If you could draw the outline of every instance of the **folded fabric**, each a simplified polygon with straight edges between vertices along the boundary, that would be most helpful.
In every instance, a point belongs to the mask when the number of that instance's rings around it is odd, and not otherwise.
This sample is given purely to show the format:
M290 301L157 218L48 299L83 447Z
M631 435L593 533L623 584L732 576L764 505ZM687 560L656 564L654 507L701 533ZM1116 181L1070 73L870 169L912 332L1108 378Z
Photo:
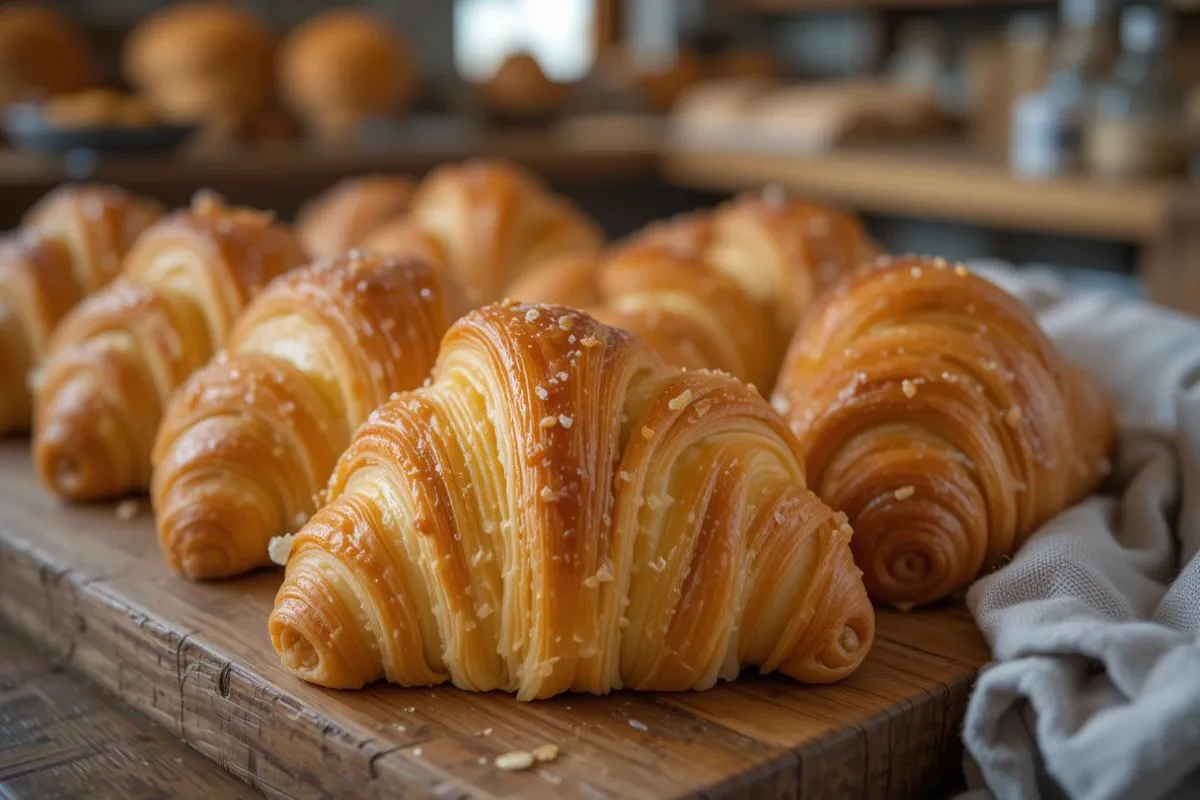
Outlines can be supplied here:
M1100 292L1078 293L1046 274L1020 272L994 263L971 265L1027 302L1065 355L1098 376L1117 403L1120 433L1113 473L1104 492L1059 515L1035 534L1009 564L974 584L966 601L992 648L994 662L980 674L963 729L969 796L1009 798L1067 797L1087 799L1200 797L1200 519L1200 322L1146 303Z

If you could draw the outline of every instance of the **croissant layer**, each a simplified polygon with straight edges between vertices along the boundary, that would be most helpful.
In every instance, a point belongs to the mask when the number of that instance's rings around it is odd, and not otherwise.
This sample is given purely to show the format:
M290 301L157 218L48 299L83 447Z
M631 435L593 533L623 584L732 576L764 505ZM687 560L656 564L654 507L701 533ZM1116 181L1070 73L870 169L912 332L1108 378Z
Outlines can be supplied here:
M383 253L410 253L434 259L460 286L472 306L499 300L512 282L550 260L570 254L595 254L603 244L603 235L597 226L564 198L552 193L536 177L503 161L477 160L436 169L418 186L408 216L375 229L364 241L364 247Z
M903 606L929 602L962 588L1007 557L1043 522L1094 489L1106 472L1115 429L1112 406L1091 377L1066 364L1020 302L986 280L940 259L909 258L882 261L836 287L798 332L783 369L774 403L787 414L800 439L813 488L828 504L847 513L855 530L853 549L873 599Z
M160 542L171 566L193 579L230 577L268 563L268 540L299 528L315 510L316 499L355 429L394 392L417 387L430 373L443 333L458 314L462 303L455 289L427 262L416 259L354 255L314 263L277 279L251 303L232 332L227 355L194 374L172 399L155 443L153 492Z
M379 679L412 686L450 682L467 690L504 690L528 701L568 691L603 693L619 688L670 690L704 688L748 665L814 682L837 680L856 669L873 640L874 616L849 549L850 531L844 520L806 489L799 454L785 424L755 392L731 377L707 371L675 372L638 338L563 307L501 304L475 311L449 329L429 386L401 394L369 417L339 461L329 484L329 501L295 537L270 622L271 638L285 665L305 679L329 687L354 688Z
M819 293L841 275L857 267L875 251L856 220L832 209L769 194L762 196L745 195L710 212L694 212L651 225L618 245L603 257L554 259L527 273L509 287L508 295L524 302L558 302L587 309L604 322L626 328L644 338L672 365L689 368L704 367L726 371L769 392L793 329Z
M151 447L166 401L174 389L225 345L230 326L249 300L271 279L304 261L292 234L264 213L225 207L211 197L200 196L192 208L164 218L145 231L128 255L119 279L72 310L57 331L34 383L34 460L44 484L55 493L72 500L86 500L144 490L149 486Z
M43 356L53 329L75 304L112 281L124 256L134 239L160 215L159 205L113 187L98 185L67 185L48 194L27 213L19 229L0 243L0 434L27 429L31 421L32 405L27 386L27 377Z

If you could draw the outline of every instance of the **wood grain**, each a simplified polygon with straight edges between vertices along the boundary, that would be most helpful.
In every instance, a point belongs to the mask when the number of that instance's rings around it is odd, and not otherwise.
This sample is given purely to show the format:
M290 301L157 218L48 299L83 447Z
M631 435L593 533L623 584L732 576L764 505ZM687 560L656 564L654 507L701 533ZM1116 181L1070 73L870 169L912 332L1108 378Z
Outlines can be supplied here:
M107 797L132 800L167 797L192 800L217 797L238 800L257 796L245 786L161 729L133 713L131 709L98 694L83 678L51 662L4 624L0 625L0 725L0 798Z
M267 571L220 584L194 585L174 577L161 561L147 509L132 520L120 521L109 506L67 509L45 496L33 478L23 442L0 443L0 615L202 753L269 796L445 797L684 797L928 797L943 779L959 774L958 731L973 676L987 657L986 646L961 606L910 614L881 613L877 646L858 674L836 687L802 687L784 679L750 676L703 693L570 696L522 705L507 696L381 686L358 692L332 692L305 685L283 670L269 644L265 621L280 574ZM559 760L525 772L504 772L492 765L495 756L548 743L559 745Z

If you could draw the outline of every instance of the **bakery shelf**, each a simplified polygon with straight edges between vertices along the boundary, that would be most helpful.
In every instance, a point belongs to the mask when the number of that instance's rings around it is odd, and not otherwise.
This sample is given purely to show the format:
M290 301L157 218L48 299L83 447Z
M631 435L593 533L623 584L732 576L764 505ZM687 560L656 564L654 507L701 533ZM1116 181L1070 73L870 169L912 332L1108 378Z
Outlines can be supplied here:
M669 180L689 187L732 192L774 183L793 190L869 212L974 223L994 227L1132 241L1152 241L1164 233L1173 195L1187 185L1176 182L1116 186L1083 178L1021 181L1000 165L972 155L961 146L948 144L906 148L841 149L815 155L804 155L689 149L669 152L662 165Z
M1054 6L1054 0L728 0L730 5L739 10L755 13L782 14L820 11L890 9L919 11L952 8L992 8ZM1200 0L1169 0L1168 6L1182 12L1192 12L1200 10Z

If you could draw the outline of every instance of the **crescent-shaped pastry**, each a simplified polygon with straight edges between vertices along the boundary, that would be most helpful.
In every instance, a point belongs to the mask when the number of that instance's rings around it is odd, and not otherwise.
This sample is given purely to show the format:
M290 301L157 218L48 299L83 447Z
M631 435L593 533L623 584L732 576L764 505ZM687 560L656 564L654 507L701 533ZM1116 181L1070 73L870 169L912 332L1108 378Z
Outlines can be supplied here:
M710 212L693 212L651 225L619 245L604 258L557 258L528 273L507 289L508 296L526 302L557 302L584 308L602 321L629 329L645 339L672 365L690 368L704 367L726 371L769 392L793 329L817 296L840 275L850 272L876 252L856 219L833 209L767 192L764 196L745 195Z
M251 297L273 278L304 262L303 255L290 230L278 224L270 213L226 207L212 195L201 193L190 208L165 217L146 230L128 254L118 280L71 310L52 338L51 348L34 378L34 460L43 483L54 493L71 500L87 500L144 490L149 487L151 446L166 401L173 390L224 346L232 323Z
M296 530L315 510L316 498L356 428L395 392L415 388L430 374L443 334L460 312L458 293L429 263L407 257L380 257L355 254L293 271L271 283L249 306L231 333L228 353L193 375L169 403L155 446L152 495L161 546L171 566L193 580L229 577L269 563L269 539Z
M19 230L0 242L0 435L27 429L31 419L31 401L26 378L44 353L52 330L69 310L84 297L108 284L119 270L122 259L136 237L162 213L159 204L113 187L97 185L68 185L55 190L41 199L26 215Z
M847 513L854 528L853 548L873 600L903 606L931 602L964 587L1008 556L1043 522L1094 489L1105 474L1114 435L1113 407L1093 379L1064 362L1023 305L995 285L941 259L906 257L866 269L829 292L798 332L782 370L774 404L787 415L800 439L813 489L830 505Z
M563 307L499 304L471 313L449 329L430 386L400 395L371 416L341 458L329 484L329 501L295 537L270 622L271 638L285 665L304 679L328 687L353 688L381 679L407 686L451 683L471 691L504 690L526 701L571 691L703 689L749 665L809 682L835 681L856 669L873 640L874 616L849 549L850 528L806 488L798 450L784 423L757 394L730 376L704 371L677 373L634 336Z
M140 21L123 43L122 66L125 78L143 93L159 117L172 122L203 124L211 141L241 135L251 116L267 101L271 93L274 73L275 43L270 29L242 4L220 0L193 0L165 5Z
M333 258L361 245L372 232L391 220L403 217L409 211L414 191L414 182L406 177L388 175L366 175L342 180L304 205L297 216L296 233L303 248L311 258Z
M604 245L600 229L565 199L554 194L530 174L506 162L479 160L437 169L420 184L408 218L382 227L369 237L363 246L381 253L412 253L433 258L454 277L474 307L502 298L508 286L520 276L552 259L575 253L595 253Z

